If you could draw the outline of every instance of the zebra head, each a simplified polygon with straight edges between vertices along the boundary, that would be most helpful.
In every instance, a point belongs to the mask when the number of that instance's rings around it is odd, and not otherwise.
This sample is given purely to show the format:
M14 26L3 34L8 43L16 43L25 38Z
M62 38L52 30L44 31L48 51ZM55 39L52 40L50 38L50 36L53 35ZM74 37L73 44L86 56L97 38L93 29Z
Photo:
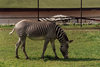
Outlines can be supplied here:
M70 43L74 40L69 40L71 41L66 41L66 42L61 44L60 49L61 52L64 57L64 59L68 59L68 53L69 43Z

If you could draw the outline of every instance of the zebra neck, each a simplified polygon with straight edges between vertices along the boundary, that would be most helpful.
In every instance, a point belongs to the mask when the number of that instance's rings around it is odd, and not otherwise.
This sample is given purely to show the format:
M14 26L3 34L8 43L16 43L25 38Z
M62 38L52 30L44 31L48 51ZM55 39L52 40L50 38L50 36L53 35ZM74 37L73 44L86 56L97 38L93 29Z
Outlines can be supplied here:
M63 30L64 29L61 29L57 24L56 27L56 33L57 39L58 39L60 43L64 43L65 41L69 41L68 38Z
M61 34L61 36L58 36L57 39L58 39L60 43L66 43L64 42L69 41L66 35L67 34L62 33L64 34Z

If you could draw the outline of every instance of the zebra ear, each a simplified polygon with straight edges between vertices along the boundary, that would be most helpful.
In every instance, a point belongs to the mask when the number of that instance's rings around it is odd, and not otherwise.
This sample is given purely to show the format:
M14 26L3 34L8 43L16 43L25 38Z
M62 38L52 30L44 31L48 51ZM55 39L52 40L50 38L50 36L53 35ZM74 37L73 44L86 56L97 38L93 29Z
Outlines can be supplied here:
M72 40L67 41L70 43L74 41Z

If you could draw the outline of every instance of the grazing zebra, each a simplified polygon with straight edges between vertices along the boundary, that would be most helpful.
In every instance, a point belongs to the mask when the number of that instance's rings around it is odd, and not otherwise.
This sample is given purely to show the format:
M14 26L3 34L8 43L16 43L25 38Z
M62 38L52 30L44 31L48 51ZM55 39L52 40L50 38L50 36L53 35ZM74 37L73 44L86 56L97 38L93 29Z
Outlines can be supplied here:
M55 46L55 39L58 39L61 44L61 45L60 49L64 57L64 58L68 58L68 46L69 48L68 43L71 42L72 42L72 40L68 40L68 39L64 31L57 25L53 23L49 22L42 22L31 20L23 20L19 22L18 22L13 29L9 34L12 34L15 30L19 37L18 43L17 41L16 46L16 58L19 58L18 53L18 49L21 44L22 48L22 49L26 57L26 59L28 59L27 52L26 54L25 47L25 43L26 37L28 37L33 40L34 39L41 39L45 40L44 44L43 51L41 58L44 58L44 54L46 49L49 42L51 42L51 44L53 49L54 55L55 53L55 58L59 58L58 57L56 53ZM37 46L39 46L38 44Z

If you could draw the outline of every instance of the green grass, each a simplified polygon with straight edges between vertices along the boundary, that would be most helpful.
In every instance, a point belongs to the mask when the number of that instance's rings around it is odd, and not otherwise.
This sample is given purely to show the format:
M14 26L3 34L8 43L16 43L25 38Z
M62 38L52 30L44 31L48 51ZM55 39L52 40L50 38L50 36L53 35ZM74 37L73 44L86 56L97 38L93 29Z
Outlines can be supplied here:
M65 30L65 31L67 34L69 38L69 39L73 39L74 41L74 42L70 44L69 51L69 58L68 60L64 60L59 49L60 44L59 43L56 39L56 47L57 55L61 58L57 60L54 59L54 54L52 50L51 45L49 44L47 49L45 55L46 58L44 60L40 59L41 53L42 55L43 41L39 41L33 40L33 41L27 38L26 43L26 49L27 53L30 58L30 60L25 60L25 57L20 47L19 52L20 59L16 59L15 56L15 45L18 39L17 35L15 34L17 33L13 33L13 35L9 35L9 32L12 31L6 28L3 28L1 27L2 30L0 30L0 67L100 67L100 31L94 30L86 31L88 30ZM8 28L10 28L9 26Z
M0 8L36 8L37 4L37 0L0 0Z
M74 24L70 24L68 25L61 25L62 28L67 29L100 29L100 24L94 24L90 25L86 24L83 24L81 28L80 24L72 25Z
M100 29L100 24L94 24L90 25L86 24L83 24L81 28L80 25L81 24L72 25L74 24L70 24L68 25L60 25L62 28L67 29ZM14 26L15 25L0 25L0 29L12 29Z
M15 25L0 25L0 29L12 29L14 26Z
M40 8L80 8L80 1L82 0L40 0ZM37 0L0 0L0 8L37 8ZM90 7L100 7L100 3L99 5L100 1L100 0L83 0L83 7L89 8Z

